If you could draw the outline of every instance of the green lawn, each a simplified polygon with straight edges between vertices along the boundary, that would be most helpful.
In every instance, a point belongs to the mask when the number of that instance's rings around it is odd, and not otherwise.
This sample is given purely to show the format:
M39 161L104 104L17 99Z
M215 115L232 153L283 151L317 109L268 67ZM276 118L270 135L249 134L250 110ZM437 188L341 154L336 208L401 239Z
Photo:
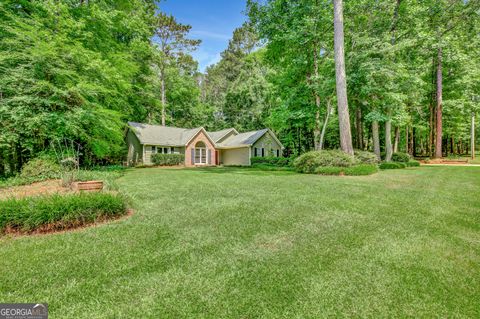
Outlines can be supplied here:
M290 172L263 172L242 168L191 170L153 169L129 170L118 182L120 189L131 194L136 212L131 218L96 227L69 233L28 237L0 239L0 302L48 302L51 318L181 318L185 317L232 318L405 317L480 317L480 167L422 167L387 171L364 177L333 177L297 174Z

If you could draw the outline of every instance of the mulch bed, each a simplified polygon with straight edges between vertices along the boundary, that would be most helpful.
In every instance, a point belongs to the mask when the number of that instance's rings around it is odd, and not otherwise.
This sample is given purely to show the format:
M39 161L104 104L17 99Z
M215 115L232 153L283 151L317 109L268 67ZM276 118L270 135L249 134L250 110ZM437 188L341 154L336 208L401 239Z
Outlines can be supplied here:
M0 189L0 200L11 198L22 198L32 196L50 195L57 194L65 194L75 192L69 187L63 187L61 180L46 180L48 181L37 182L27 185L17 186Z

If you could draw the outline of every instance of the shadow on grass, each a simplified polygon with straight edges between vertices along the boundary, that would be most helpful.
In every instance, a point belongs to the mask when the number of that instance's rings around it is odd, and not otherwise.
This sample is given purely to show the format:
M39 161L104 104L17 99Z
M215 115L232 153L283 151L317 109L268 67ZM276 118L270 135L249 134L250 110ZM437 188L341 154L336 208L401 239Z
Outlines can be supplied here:
M278 175L285 175L296 174L296 172L292 170L281 169L271 168L267 169L263 168L245 167L207 167L203 168L188 168L185 170L190 170L202 173L217 174L231 174L254 175L263 175L267 176Z

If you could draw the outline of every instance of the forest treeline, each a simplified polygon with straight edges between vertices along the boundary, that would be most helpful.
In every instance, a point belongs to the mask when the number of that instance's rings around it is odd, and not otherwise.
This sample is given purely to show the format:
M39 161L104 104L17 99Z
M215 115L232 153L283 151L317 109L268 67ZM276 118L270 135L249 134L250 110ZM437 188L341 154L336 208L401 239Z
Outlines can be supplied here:
M58 0L21 1L7 0L0 3L0 176L17 172L27 160L50 151L51 142L69 140L81 146L81 159L84 166L124 161L126 121L133 121L184 127L204 126L208 129L236 128L240 131L271 127L286 146L286 155L324 148L340 148L335 77L333 3L326 0L287 0L247 1L248 21L235 30L219 62L201 73L191 54L201 42L189 35L190 26L181 24L173 17L162 13L161 5L152 0ZM438 157L469 152L472 117L480 107L480 0L352 0L344 3L345 59L350 120L354 148L382 152L405 151L417 156Z

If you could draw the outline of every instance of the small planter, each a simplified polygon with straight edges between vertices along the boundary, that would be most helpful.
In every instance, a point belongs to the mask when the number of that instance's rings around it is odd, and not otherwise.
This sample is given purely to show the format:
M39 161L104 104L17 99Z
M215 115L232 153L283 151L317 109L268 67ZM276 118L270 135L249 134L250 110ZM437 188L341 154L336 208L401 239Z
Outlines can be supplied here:
M73 189L77 191L97 192L103 190L103 181L88 181L84 182L75 182L73 185Z

